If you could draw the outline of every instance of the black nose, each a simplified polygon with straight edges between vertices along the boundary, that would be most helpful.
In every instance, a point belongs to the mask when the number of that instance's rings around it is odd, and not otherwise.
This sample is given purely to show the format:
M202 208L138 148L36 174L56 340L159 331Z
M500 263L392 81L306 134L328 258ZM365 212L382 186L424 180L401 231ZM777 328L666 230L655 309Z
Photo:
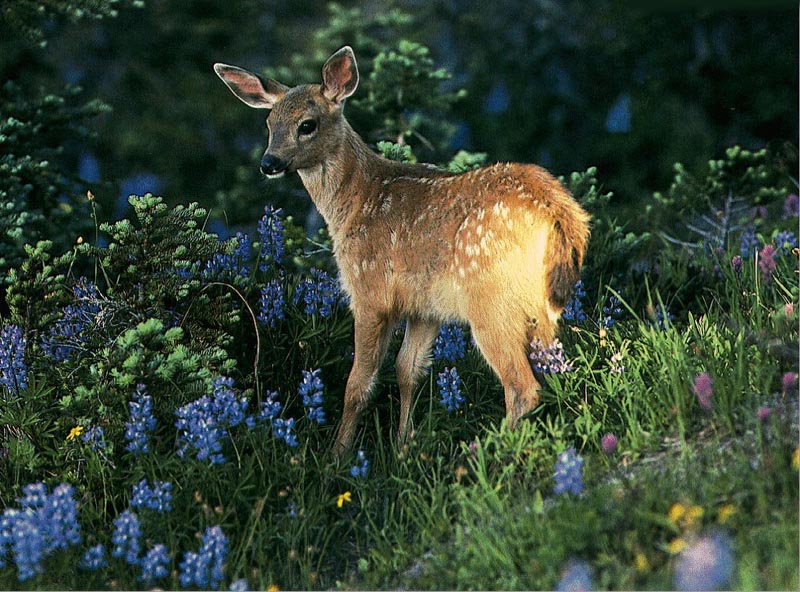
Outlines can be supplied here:
M261 173L267 176L275 176L286 172L288 165L284 160L273 155L265 154L262 159L260 165L260 169Z

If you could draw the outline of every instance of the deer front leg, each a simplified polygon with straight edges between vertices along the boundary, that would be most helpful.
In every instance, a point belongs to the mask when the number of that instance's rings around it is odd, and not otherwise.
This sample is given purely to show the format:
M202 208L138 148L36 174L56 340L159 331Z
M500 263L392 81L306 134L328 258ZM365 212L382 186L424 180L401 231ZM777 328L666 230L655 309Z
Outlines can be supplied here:
M388 319L361 314L356 317L354 326L355 340L355 348L353 365L346 386L343 413L332 450L336 457L341 457L352 445L359 416L368 399L381 363L385 355L390 335L391 325Z

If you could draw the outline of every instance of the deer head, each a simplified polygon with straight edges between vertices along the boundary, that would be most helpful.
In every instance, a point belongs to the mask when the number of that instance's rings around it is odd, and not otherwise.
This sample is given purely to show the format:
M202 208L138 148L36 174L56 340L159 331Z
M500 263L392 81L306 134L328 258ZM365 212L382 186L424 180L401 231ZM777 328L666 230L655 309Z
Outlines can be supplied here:
M213 66L215 71L237 98L252 108L271 110L266 120L269 136L267 148L261 160L261 172L272 179L286 173L314 167L325 161L338 146L345 134L343 111L345 101L356 89L359 79L355 56L350 46L345 46L327 60L322 69L322 84L302 85L291 88L271 79L262 77L239 67L218 63Z

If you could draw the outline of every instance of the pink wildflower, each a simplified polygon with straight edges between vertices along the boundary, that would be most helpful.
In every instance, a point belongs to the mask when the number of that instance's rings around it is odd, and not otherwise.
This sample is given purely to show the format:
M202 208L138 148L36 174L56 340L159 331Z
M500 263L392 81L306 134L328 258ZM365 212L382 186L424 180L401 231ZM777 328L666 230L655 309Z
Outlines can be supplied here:
M789 392L794 390L797 386L798 374L793 372L786 372L782 377L782 392L787 395Z
M601 446L604 453L608 455L612 454L616 450L618 443L618 439L616 435L609 432L604 435L601 440Z
M758 416L759 420L764 421L771 415L771 410L769 407L765 406L761 406L758 410Z
M774 259L776 252L775 248L772 244L768 244L763 247L759 253L759 267L761 270L763 279L765 283L770 283L772 280L772 275L777 267Z
M693 392L697 396L698 402L701 408L707 411L712 410L712 403L711 398L713 394L713 383L710 375L706 371L696 376L694 381Z

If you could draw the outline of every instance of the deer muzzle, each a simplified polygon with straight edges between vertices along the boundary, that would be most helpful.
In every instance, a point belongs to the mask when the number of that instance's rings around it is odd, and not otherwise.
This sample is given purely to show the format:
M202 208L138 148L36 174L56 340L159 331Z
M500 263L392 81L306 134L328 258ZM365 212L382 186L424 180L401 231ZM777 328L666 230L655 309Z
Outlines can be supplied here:
M274 155L266 153L262 158L260 165L260 172L268 178L276 178L281 176L288 170L291 163L284 160Z

